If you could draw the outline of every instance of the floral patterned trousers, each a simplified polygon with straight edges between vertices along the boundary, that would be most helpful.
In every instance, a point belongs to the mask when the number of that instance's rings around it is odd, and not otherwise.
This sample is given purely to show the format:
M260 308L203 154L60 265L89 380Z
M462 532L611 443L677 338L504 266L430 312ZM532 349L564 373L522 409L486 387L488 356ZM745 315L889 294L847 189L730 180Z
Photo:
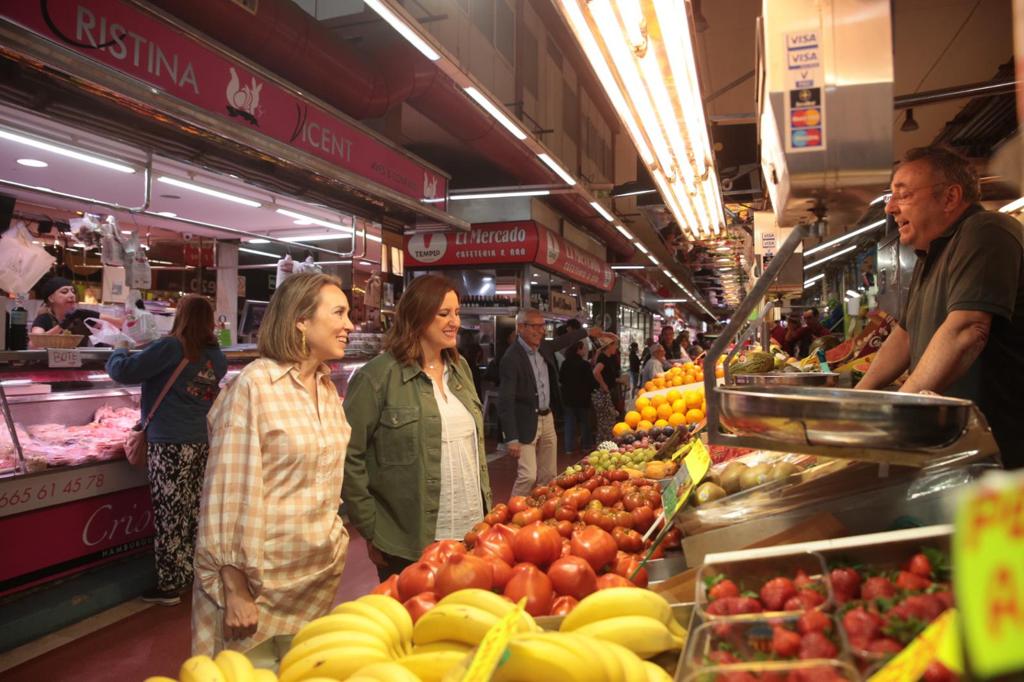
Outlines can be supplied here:
M177 591L192 583L199 502L209 450L208 443L148 443L147 465L154 516L155 535L154 548L158 589L164 591Z
M592 392L592 401L595 412L596 420L596 440L598 443L612 439L612 430L615 424L618 420L618 412L614 402L614 396L599 389Z

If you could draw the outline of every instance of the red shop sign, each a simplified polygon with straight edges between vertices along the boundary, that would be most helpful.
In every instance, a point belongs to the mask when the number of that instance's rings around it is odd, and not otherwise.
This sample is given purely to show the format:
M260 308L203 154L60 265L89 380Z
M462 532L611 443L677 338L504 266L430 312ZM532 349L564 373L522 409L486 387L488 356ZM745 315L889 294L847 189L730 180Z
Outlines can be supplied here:
M19 24L64 47L91 58L239 125L241 138L253 131L270 137L417 200L447 197L447 178L380 141L354 124L247 69L243 63L220 54L154 15L119 0L71 0L59 2L6 2L0 12L1 17Z
M535 262L538 250L538 233L541 229L532 220L518 222L494 223L475 225L467 232L440 232L420 233L405 237L406 267L474 265Z
M615 276L607 263L551 232L544 230L538 265L561 274L577 282L609 292L613 287Z
M152 507L148 486L141 486L113 493L30 511L0 519L0 546L5 548L4 559L0 564L0 595L16 591L147 549L151 544L154 532Z

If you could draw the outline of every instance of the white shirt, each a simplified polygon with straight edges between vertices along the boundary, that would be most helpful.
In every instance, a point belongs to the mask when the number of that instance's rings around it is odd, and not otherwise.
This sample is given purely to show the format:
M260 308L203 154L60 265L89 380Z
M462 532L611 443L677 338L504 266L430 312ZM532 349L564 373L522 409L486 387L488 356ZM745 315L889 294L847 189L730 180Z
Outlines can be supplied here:
M434 539L461 539L484 516L483 503L480 491L480 481L476 426L473 416L460 400L448 390L443 395L437 383L433 383L434 396L438 407L442 426L440 498ZM448 387L449 371L447 364L442 380L443 386Z

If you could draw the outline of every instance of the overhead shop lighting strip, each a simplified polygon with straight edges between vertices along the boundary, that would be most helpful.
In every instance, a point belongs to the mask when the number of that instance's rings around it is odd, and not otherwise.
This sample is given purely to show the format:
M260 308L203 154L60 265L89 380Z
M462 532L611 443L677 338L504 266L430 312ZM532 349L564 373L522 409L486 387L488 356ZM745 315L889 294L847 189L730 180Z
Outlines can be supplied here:
M697 239L719 234L724 224L724 214L697 74L686 3L681 1L641 0L559 0L563 13L638 150L666 204L679 225L687 228Z

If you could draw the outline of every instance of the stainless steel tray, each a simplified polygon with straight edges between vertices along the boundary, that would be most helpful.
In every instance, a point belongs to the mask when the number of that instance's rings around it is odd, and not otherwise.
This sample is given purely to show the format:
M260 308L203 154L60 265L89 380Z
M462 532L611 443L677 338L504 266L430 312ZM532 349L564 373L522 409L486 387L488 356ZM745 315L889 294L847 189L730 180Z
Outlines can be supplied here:
M731 376L732 383L737 386L755 385L766 386L797 386L836 387L840 374L831 372L792 372L772 372L757 374L735 374Z
M736 435L771 439L781 444L795 444L815 446L855 446L893 450L916 450L945 447L957 440L965 431L973 405L970 401L945 397L831 388L784 386L748 386L744 387L719 387L716 392L721 412L720 424Z

